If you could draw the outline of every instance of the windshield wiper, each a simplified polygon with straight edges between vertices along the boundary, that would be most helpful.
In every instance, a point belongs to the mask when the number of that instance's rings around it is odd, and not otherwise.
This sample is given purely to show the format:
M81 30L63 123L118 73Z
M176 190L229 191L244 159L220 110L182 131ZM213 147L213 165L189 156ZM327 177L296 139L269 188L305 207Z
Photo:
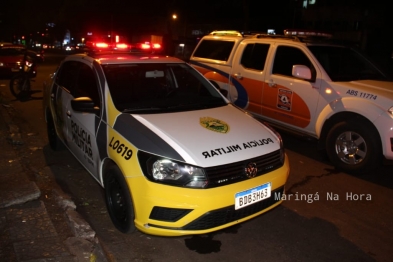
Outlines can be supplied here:
M122 113L141 112L144 111L157 110L161 110L164 108L154 107L135 107L133 108L129 108L122 110Z

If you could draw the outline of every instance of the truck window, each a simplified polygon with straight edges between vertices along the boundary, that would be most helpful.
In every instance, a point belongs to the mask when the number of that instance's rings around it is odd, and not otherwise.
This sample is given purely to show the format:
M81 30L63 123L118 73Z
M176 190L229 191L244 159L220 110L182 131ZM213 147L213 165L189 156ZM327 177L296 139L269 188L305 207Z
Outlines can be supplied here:
M311 71L314 75L315 70L311 62L308 58L300 49L292 47L286 46L279 46L277 49L274 61L273 68L273 74L278 74L286 76L292 77L292 65L304 65L310 68Z
M263 71L266 60L267 55L269 48L270 44L261 44L255 43L257 44L247 44L245 48L241 59L241 63L244 67L248 69L252 69L260 71Z
M227 61L230 55L233 48L235 42L231 41L227 41L207 40L202 40L202 41L195 52L193 56L196 57L211 59L216 60Z

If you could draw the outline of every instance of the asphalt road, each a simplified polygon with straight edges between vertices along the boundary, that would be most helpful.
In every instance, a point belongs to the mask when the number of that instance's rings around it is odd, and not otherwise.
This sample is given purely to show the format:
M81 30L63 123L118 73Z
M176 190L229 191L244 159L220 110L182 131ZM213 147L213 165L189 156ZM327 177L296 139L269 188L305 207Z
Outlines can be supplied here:
M357 177L335 171L324 155L317 151L315 142L306 141L283 133L284 141L291 166L291 173L286 186L286 199L282 205L267 213L252 220L225 230L206 235L167 238L147 235L139 232L129 235L119 233L111 223L105 205L102 190L96 181L86 172L75 158L66 150L55 152L51 151L47 143L46 130L42 109L42 83L49 74L54 71L61 57L47 54L45 62L40 65L37 78L33 85L34 93L31 100L21 102L12 98L8 89L8 81L0 78L0 91L9 97L9 104L13 106L19 117L22 133L35 135L28 148L35 148L34 153L26 154L26 159L30 168L37 171L48 166L54 175L53 180L61 186L64 192L70 195L77 206L77 210L92 226L109 257L113 261L304 261L391 261L391 252L393 244L393 206L390 202L393 198L393 166L385 166L361 177Z

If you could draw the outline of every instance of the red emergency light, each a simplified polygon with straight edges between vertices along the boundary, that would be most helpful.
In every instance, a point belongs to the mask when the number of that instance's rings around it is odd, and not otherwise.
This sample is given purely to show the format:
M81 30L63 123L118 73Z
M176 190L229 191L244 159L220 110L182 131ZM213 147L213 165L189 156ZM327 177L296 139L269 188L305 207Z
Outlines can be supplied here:
M93 43L93 47L95 44L96 47L101 48L108 48L109 47L108 43L100 42L98 43Z
M124 43L117 43L116 46L117 49L128 49L129 47L129 45Z

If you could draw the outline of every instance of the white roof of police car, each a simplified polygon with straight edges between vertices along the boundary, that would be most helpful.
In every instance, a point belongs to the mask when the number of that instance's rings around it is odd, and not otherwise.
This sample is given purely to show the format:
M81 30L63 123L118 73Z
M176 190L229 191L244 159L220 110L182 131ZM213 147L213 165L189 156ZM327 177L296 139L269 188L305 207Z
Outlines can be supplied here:
M66 58L66 60L73 60L86 59L92 62L97 59L102 64L118 64L141 63L185 63L184 61L174 57L165 56L161 55L148 54L116 53L109 53L101 54L99 53L94 55L80 54L71 55Z

